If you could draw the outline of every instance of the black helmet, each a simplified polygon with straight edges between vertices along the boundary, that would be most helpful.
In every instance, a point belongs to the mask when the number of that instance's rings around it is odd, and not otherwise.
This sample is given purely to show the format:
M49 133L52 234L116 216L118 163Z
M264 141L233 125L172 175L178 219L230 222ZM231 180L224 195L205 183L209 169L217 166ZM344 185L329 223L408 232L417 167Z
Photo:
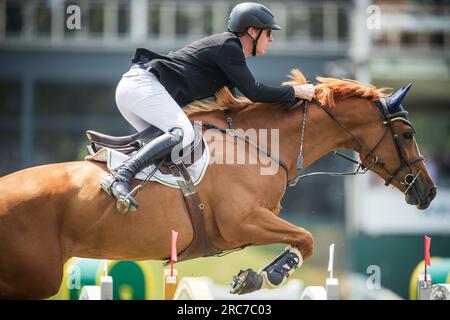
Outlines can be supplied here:
M266 29L281 30L281 28L275 21L274 16L270 10L266 7L258 3L249 2L245 2L237 5L233 8L230 14L228 22L228 30L235 33L247 31L245 30L249 27L252 27L260 29Z

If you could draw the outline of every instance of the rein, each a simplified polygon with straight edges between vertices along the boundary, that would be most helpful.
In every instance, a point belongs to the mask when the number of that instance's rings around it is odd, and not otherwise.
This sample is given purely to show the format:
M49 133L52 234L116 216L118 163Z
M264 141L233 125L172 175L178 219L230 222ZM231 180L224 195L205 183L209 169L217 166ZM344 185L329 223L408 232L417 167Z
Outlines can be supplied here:
M253 147L257 149L257 151L262 153L270 158L276 162L285 170L287 176L288 174L288 168L286 164L282 161L276 157L274 156L268 151L260 147L249 140L248 137L243 137L237 134L236 133L232 126L232 120L231 116L229 112L226 112L227 121L229 129L224 129L216 126L213 124L205 122L202 122L201 125L207 129L214 129L219 131L225 134L230 136L235 137L245 142Z
M409 125L415 131L413 125L406 119L407 111L402 111L392 114L389 113L385 98L376 101L376 105L379 109L383 117L383 125L387 126L382 136L372 149L365 144L355 135L338 119L333 111L327 106L323 104L314 97L311 101L323 110L337 123L354 138L360 148L366 152L366 155L362 161L356 160L338 151L332 151L337 155L358 165L355 171L343 173L323 172L316 172L297 176L293 181L289 183L289 186L295 186L298 181L303 178L316 175L344 176L351 175L363 174L373 167L377 166L384 170L390 176L385 181L385 186L390 185L395 178L402 185L407 186L405 193L413 186L421 171L414 175L410 166L425 159L422 155L408 161L405 156L399 142L399 136L396 132L392 124L396 121L402 121ZM389 131L393 138L395 147L400 160L400 164L398 168L392 172L387 169L385 163L381 162L374 152L386 137ZM397 178L398 173L405 167L409 169L409 172L402 181ZM368 167L362 163L369 158L373 159L371 163ZM300 171L302 167L296 169Z
M400 145L399 137L392 124L397 121L402 121L409 125L415 131L411 122L407 120L406 116L408 112L404 110L393 114L389 113L385 97L375 102L382 116L383 124L386 129L374 147L370 148L338 119L336 115L329 106L323 104L315 98L310 101L320 108L343 129L352 136L359 146L366 154L363 160L359 161L338 151L334 150L333 153L359 166L353 172L316 172L300 175L287 182L289 187L295 186L299 180L307 177L320 175L335 176L344 176L364 174L374 167L378 167L387 173L389 177L385 181L385 186L389 186L394 180L407 187L404 194L413 186L421 171L414 175L410 166L425 159L422 154L411 160L407 160ZM233 126L233 121L230 110L224 110L225 119L227 123L228 129L224 129L207 122L202 122L202 126L208 129L214 129L244 141L279 164L284 170L288 177L288 167L284 162L274 156L268 151L251 142L247 137L242 137L235 132ZM387 135L389 131L393 139L396 151L401 163L398 168L392 172L386 168L385 163L381 162L374 152L381 144ZM297 170L300 172L302 168L302 153L304 137L304 132L306 120L306 112L308 104L308 100L298 100L293 104L286 107L286 111L291 111L301 106L304 106L304 117L301 130L301 138L299 158L297 162ZM408 168L410 172L403 177L403 181L397 178L398 173L404 168ZM370 158L372 162L367 166L362 163Z

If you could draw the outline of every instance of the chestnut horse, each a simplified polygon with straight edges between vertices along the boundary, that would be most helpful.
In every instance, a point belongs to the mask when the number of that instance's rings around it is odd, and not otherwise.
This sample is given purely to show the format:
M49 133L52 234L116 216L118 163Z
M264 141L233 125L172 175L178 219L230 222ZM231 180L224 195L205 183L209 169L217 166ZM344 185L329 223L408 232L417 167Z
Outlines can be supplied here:
M102 258L120 260L160 260L170 256L170 232L173 228L179 232L177 252L184 250L193 238L193 230L181 192L151 181L137 196L140 206L137 211L122 215L117 213L115 201L100 189L99 181L108 172L104 164L88 161L76 161L28 168L0 178L0 299L21 298L41 299L54 295L61 285L64 263L71 257ZM289 223L278 217L280 210L280 202L285 192L288 181L296 177L304 109L300 107L287 111L282 103L256 103L232 97L226 90L218 95L217 105L208 104L192 107L190 113L191 120L202 120L223 128L227 126L222 109L227 108L231 111L235 128L279 129L279 158L287 165L287 173L282 169L271 175L260 175L262 164L211 164L196 189L205 207L205 220L208 238L217 250L229 250L246 244L261 245L277 243L289 244L298 249L305 260L313 255L313 237L309 231ZM307 167L323 156L336 149L349 149L358 152L362 163L406 194L406 200L420 209L426 209L436 194L436 187L430 177L413 135L413 128L405 121L394 121L392 126L396 136L387 132L375 102L384 96L383 91L371 86L365 86L352 81L318 77L316 96L320 102L328 105L338 121L334 119L315 103L309 103L303 141L303 168ZM306 81L299 71L294 71L291 83L302 84ZM408 187L402 182L408 174L416 177ZM408 163L403 167L394 139ZM368 154L362 143L371 148L374 154ZM227 150L215 149L216 157Z

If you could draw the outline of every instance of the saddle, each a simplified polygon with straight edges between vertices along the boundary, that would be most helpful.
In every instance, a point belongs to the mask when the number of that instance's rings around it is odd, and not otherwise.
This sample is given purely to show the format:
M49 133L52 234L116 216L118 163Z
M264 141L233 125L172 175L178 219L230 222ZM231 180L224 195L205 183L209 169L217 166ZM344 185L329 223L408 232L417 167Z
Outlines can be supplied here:
M191 259L219 254L220 252L213 247L208 240L204 218L204 204L201 202L191 178L186 168L191 165L202 156L205 147L202 134L199 129L194 126L195 135L194 140L190 145L181 150L179 159L175 159L176 164L170 159L170 155L163 161L159 169L163 174L171 174L181 178L178 182L181 191L183 195L193 228L194 234L193 239L187 248L178 255L178 261L183 261ZM154 126L150 126L143 131L127 136L112 136L90 130L85 132L91 144L87 146L89 154L94 154L99 150L103 148L109 148L126 154L130 154L138 150L145 144L164 133L160 129ZM165 266L169 263L170 257L166 257Z
M86 134L91 144L87 146L88 154L94 154L99 150L103 148L113 149L122 153L129 155L138 150L145 144L151 141L157 137L163 134L163 130L151 125L143 131L127 136L113 136L87 129ZM202 156L205 145L200 130L194 127L194 139L190 146L183 148L180 152L180 157L176 161L177 163L182 162L187 167L188 167L197 161ZM164 161L160 169L161 173L166 174L174 174L175 176L179 176L179 171L173 172L169 169L174 164L169 155Z

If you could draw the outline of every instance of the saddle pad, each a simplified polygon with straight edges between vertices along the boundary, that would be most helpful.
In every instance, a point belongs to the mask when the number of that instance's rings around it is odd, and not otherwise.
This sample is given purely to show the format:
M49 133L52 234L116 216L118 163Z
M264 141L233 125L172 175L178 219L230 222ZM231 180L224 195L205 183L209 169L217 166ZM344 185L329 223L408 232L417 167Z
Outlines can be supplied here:
M109 148L102 148L94 154L87 156L85 160L102 162L106 163L109 170L117 168L125 161L129 158L129 156ZM191 177L193 184L196 185L202 180L208 166L210 158L209 149L207 144L205 141L205 146L201 158L187 168L188 173ZM157 182L169 187L179 189L178 180L184 180L180 177L176 177L170 174L163 174L158 170L150 180ZM150 165L138 173L135 178L139 180L145 180L148 175L155 167L155 165Z

